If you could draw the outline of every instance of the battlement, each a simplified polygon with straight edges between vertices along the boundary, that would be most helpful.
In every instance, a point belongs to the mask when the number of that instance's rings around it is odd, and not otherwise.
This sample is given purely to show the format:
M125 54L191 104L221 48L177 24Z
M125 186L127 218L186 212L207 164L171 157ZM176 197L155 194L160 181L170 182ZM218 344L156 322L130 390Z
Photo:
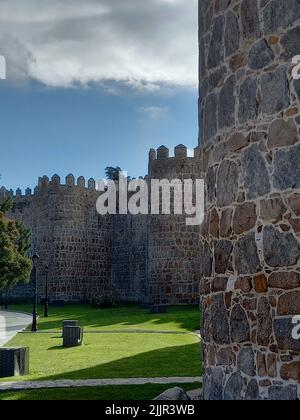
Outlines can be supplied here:
M59 175L55 174L50 180L48 176L39 177L38 181L38 185L32 190L31 188L27 188L24 193L20 188L17 188L16 191L12 190L8 190L4 187L1 187L0 192L0 198L5 198L9 196L14 198L27 197L32 197L51 188L68 188L81 189L89 191L96 191L96 181L91 177L87 182L83 176L78 177L76 182L73 174L67 175L65 179L65 183L62 183Z
M190 151L186 146L181 144L181 145L176 146L174 150L174 156L170 156L170 149L169 149L163 145L158 148L157 150L153 149L150 150L149 155L149 161L161 160L172 159L172 160L177 159L193 159L195 156L194 150L192 150L192 155L191 153L188 157Z
M198 148L190 150L184 145L180 144L174 148L172 157L170 150L164 146L159 147L157 150L151 149L149 153L149 168L148 175L138 178L148 181L151 177L160 178L175 176L182 173L185 175L189 174L193 175L195 171L194 166L197 166L199 151ZM19 187L15 190L7 190L4 186L0 190L0 198L4 198L10 196L13 198L33 197L41 193L46 193L49 189L64 188L68 190L73 189L80 189L88 191L96 191L96 182L92 177L88 181L82 176L78 177L76 180L73 174L67 175L63 184L59 175L55 174L50 178L46 175L38 179L38 183L34 190L28 188L23 192Z
M181 144L176 146L172 157L169 148L163 146L159 147L157 150L151 149L149 153L149 167L148 171L150 178L168 178L166 179L174 178L189 177L194 178L200 176L199 152L198 148L190 150L184 145Z

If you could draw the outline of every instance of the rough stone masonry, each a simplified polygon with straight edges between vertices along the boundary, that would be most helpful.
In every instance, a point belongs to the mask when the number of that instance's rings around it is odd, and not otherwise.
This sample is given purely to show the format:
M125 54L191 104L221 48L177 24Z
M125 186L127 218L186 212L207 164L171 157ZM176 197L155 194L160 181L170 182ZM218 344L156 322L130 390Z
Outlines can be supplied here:
M300 0L199 0L200 94L200 115L202 158L207 180L207 219L201 233L201 296L203 315L203 345L205 369L204 390L205 399L239 400L274 399L294 400L300 397L300 341L292 338L292 317L300 314L300 153L299 129L300 125L300 81L292 80L292 57L300 54Z
M114 293L116 298L124 302L142 302L162 304L199 304L199 290L200 226L186 226L184 215L157 216L147 215L113 215L101 216L96 213L96 202L100 193L96 190L94 180L90 179L87 184L82 176L75 182L74 175L68 175L63 185L58 175L54 175L51 180L47 177L40 178L38 185L34 192L27 188L25 195L18 189L16 194L9 192L13 197L14 205L11 217L22 220L31 229L33 237L33 247L40 253L39 277L39 296L44 297L46 275L45 266L49 267L48 277L50 298L54 300L63 300L67 302L85 302L106 294ZM162 146L157 150L151 150L149 154L149 175L146 179L193 179L203 177L199 159L187 156L187 147L180 145L175 148L173 158L167 148ZM33 293L32 284L19 286L10 292L10 298L31 298ZM3 188L0 193L5 196L9 193Z

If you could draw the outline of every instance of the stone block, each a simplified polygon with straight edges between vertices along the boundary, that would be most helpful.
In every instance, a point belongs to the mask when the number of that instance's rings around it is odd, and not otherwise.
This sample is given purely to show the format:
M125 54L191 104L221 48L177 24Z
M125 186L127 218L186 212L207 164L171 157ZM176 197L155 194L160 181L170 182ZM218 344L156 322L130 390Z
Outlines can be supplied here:
M188 395L185 391L180 388L176 387L168 390L164 392L154 399L154 400L159 401L185 401L190 400L189 396Z
M286 108L290 105L289 88L286 71L286 67L279 67L276 71L263 74L261 78L261 92L262 96L261 100L261 109L264 114L272 115L281 111Z
M205 400L214 401L221 401L225 398L223 396L224 374L222 368L213 368L209 370L209 375L204 380L204 398Z
M257 89L257 77L249 77L241 84L239 98L239 106L238 117L240 123L244 123L248 121L256 118L258 113Z
M243 152L241 158L243 175L247 198L250 200L267 195L270 191L271 187L266 162L256 143L244 151Z
M256 224L257 218L256 209L256 205L253 203L246 203L239 205L236 207L233 219L233 229L234 233L238 234L238 235L253 229Z
M258 311L257 316L258 320L257 337L257 341L260 346L264 346L266 347L270 345L270 341L273 329L273 324L271 314L271 308L268 299L264 297L259 299L258 306Z
M286 211L286 208L281 198L276 198L272 199L264 199L260 201L260 216L262 220L272 222L277 222L281 220L283 216Z
M281 378L287 381L298 381L296 382L300 383L300 362L291 362L293 363L284 364L281 369L280 374Z
M291 146L298 142L299 139L296 125L292 120L286 121L281 119L273 122L270 127L269 131L268 140L268 147L271 149L278 147Z
M211 334L213 339L216 344L222 345L226 345L230 344L230 332L228 316L226 308L223 294L218 294L213 297L213 304L212 304L210 320L211 324Z
M63 330L66 327L73 326L75 327L79 325L77 324L79 324L77 320L64 320L63 323Z
M291 315L290 317L280 318L275 318L274 323L274 328L275 336L277 343L279 349L283 351L291 351L300 352L300 340L295 340L293 337L293 329L295 328L295 324L293 322L293 318Z
M237 363L238 370L242 371L242 372L251 377L254 377L256 374L255 361L254 352L252 348L245 348L240 351L238 356Z
M285 60L289 60L295 56L299 55L300 32L300 26L297 26L297 27L290 30L282 37L281 42L282 46L284 50L282 56Z
M291 386L273 386L269 388L269 400L274 401L296 401L297 399L297 386L289 385Z
M68 348L81 346L83 341L83 330L81 327L75 326L65 326L63 332L63 347Z
M257 0L243 0L241 4L241 18L243 30L243 34L245 39L254 39L260 37L261 33L260 28L259 13L258 4Z
M283 190L300 188L300 143L287 149L279 150L274 154L274 168L273 181L274 187L280 190Z
M231 314L230 321L231 338L232 342L236 344L239 343L244 343L250 341L250 328L248 319L246 313L238 303L233 309Z
M278 315L280 316L291 315L295 315L295 316L300 314L300 291L296 290L284 294L280 296L278 303Z
M0 378L19 376L24 376L29 374L29 348L0 348Z
M209 50L208 59L207 64L208 62L208 69L217 68L223 58L223 52L222 54L224 42L224 25L225 23L224 16L220 16L215 19L212 32L212 36Z
M296 264L300 257L300 244L291 233L281 233L279 230L272 226L268 226L264 228L263 236L263 240L264 256L267 264L271 267L287 267L292 266Z
M234 373L228 380L225 387L224 392L224 400L227 401L239 401L242 399L243 379L240 373Z
M282 28L286 28L289 26L294 24L300 17L300 13L299 4L298 0L274 0L268 2L263 12L264 30L266 34L272 34L278 32Z
M235 76L232 76L227 79L222 88L219 95L218 111L219 129L231 127L235 124L235 90L236 80Z
M225 53L226 57L227 57L233 54L238 51L240 43L240 34L239 25L237 17L234 13L230 11L227 15L226 19L225 38Z
M239 275L253 274L259 271L260 262L258 254L257 247L255 239L255 235L256 234L252 233L239 239L235 244L233 253L234 257L234 261L236 269Z
M249 65L252 70L259 70L264 68L272 63L275 57L273 51L269 46L265 39L262 39L253 45L249 53Z
M224 160L221 164L218 171L217 178L217 203L219 207L223 207L231 205L232 203L236 201L238 192L238 169L237 164L228 160Z
M260 400L260 396L259 387L257 382L258 381L254 379L250 381L247 387L245 398L246 401L256 401Z
M215 270L217 274L224 274L227 272L230 258L231 257L232 249L232 243L229 241L223 240L216 242L215 249Z

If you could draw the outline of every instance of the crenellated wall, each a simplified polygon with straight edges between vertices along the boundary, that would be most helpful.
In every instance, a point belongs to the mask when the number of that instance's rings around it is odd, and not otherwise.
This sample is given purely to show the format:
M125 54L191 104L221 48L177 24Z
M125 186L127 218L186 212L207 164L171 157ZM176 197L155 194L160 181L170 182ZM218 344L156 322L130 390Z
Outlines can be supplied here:
M40 178L33 195L29 188L24 196L18 188L16 194L10 192L14 201L12 217L23 220L32 230L34 247L41 256L39 290L40 296L44 297L45 265L50 266L49 277L51 299L68 301L87 301L91 298L113 289L122 301L139 302L150 302L170 304L190 304L199 302L199 227L186 226L185 216L119 215L99 216L96 211L96 202L100 193L96 191L95 180L89 179L87 187L84 177L79 177L76 183L73 175L67 176L63 186L58 176L54 175L50 181L47 177ZM175 148L174 157L169 157L169 150L162 146L157 151L151 150L149 157L149 174L146 178L150 186L151 179L200 178L201 172L198 159L187 156L187 148L181 145ZM26 286L20 285L12 291L10 296L24 298L33 296L32 285Z
M283 399L294 400L300 397L300 341L292 337L293 317L300 314L300 101L300 82L292 79L292 56L300 54L300 0L199 0L200 92L200 120L202 156L207 178L207 220L203 227L201 238L201 291L204 322L202 331L205 369L204 390L205 399Z
M30 189L27 190L27 195L23 196L19 189L14 197L14 206L11 214L13 218L23 220L25 224L31 228L33 241L33 247L39 252L41 264L39 268L40 276L40 294L43 295L45 276L45 266L49 265L49 286L52 299L62 299L68 301L86 301L100 290L107 289L110 283L111 257L111 235L112 227L110 217L100 217L96 211L95 203L99 194L96 190L94 180L90 179L86 188L84 177L79 178L76 184L73 175L66 176L66 184L62 185L58 176L54 175L51 181L46 177L40 179L34 195L30 195ZM29 297L32 293L32 288L20 285L12 294L16 297Z

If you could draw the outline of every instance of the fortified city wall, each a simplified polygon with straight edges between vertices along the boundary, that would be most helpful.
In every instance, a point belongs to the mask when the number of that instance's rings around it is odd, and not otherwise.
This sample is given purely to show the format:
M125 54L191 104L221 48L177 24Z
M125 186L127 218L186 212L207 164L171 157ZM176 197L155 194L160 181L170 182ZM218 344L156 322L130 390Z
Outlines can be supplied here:
M50 181L47 177L40 178L38 186L33 193L28 188L23 196L19 188L16 193L10 192L13 197L14 205L11 217L25 221L25 225L31 228L33 239L33 248L37 250L40 256L39 277L39 294L43 298L46 274L45 266L49 266L49 290L51 299L69 302L88 301L112 290L121 301L175 304L199 303L199 231L199 226L193 227L186 226L184 216L118 215L99 216L96 210L96 201L100 194L96 189L95 181L90 179L87 186L84 177L79 177L76 183L73 175L67 176L64 185L56 174ZM176 148L174 157L169 157L169 150L163 147L150 151L149 166L149 185L151 179L196 178L200 172L197 158L187 157L187 148L181 145ZM9 295L13 298L32 298L33 288L30 284L17 286ZM2 195L7 195L6 190L2 189Z

